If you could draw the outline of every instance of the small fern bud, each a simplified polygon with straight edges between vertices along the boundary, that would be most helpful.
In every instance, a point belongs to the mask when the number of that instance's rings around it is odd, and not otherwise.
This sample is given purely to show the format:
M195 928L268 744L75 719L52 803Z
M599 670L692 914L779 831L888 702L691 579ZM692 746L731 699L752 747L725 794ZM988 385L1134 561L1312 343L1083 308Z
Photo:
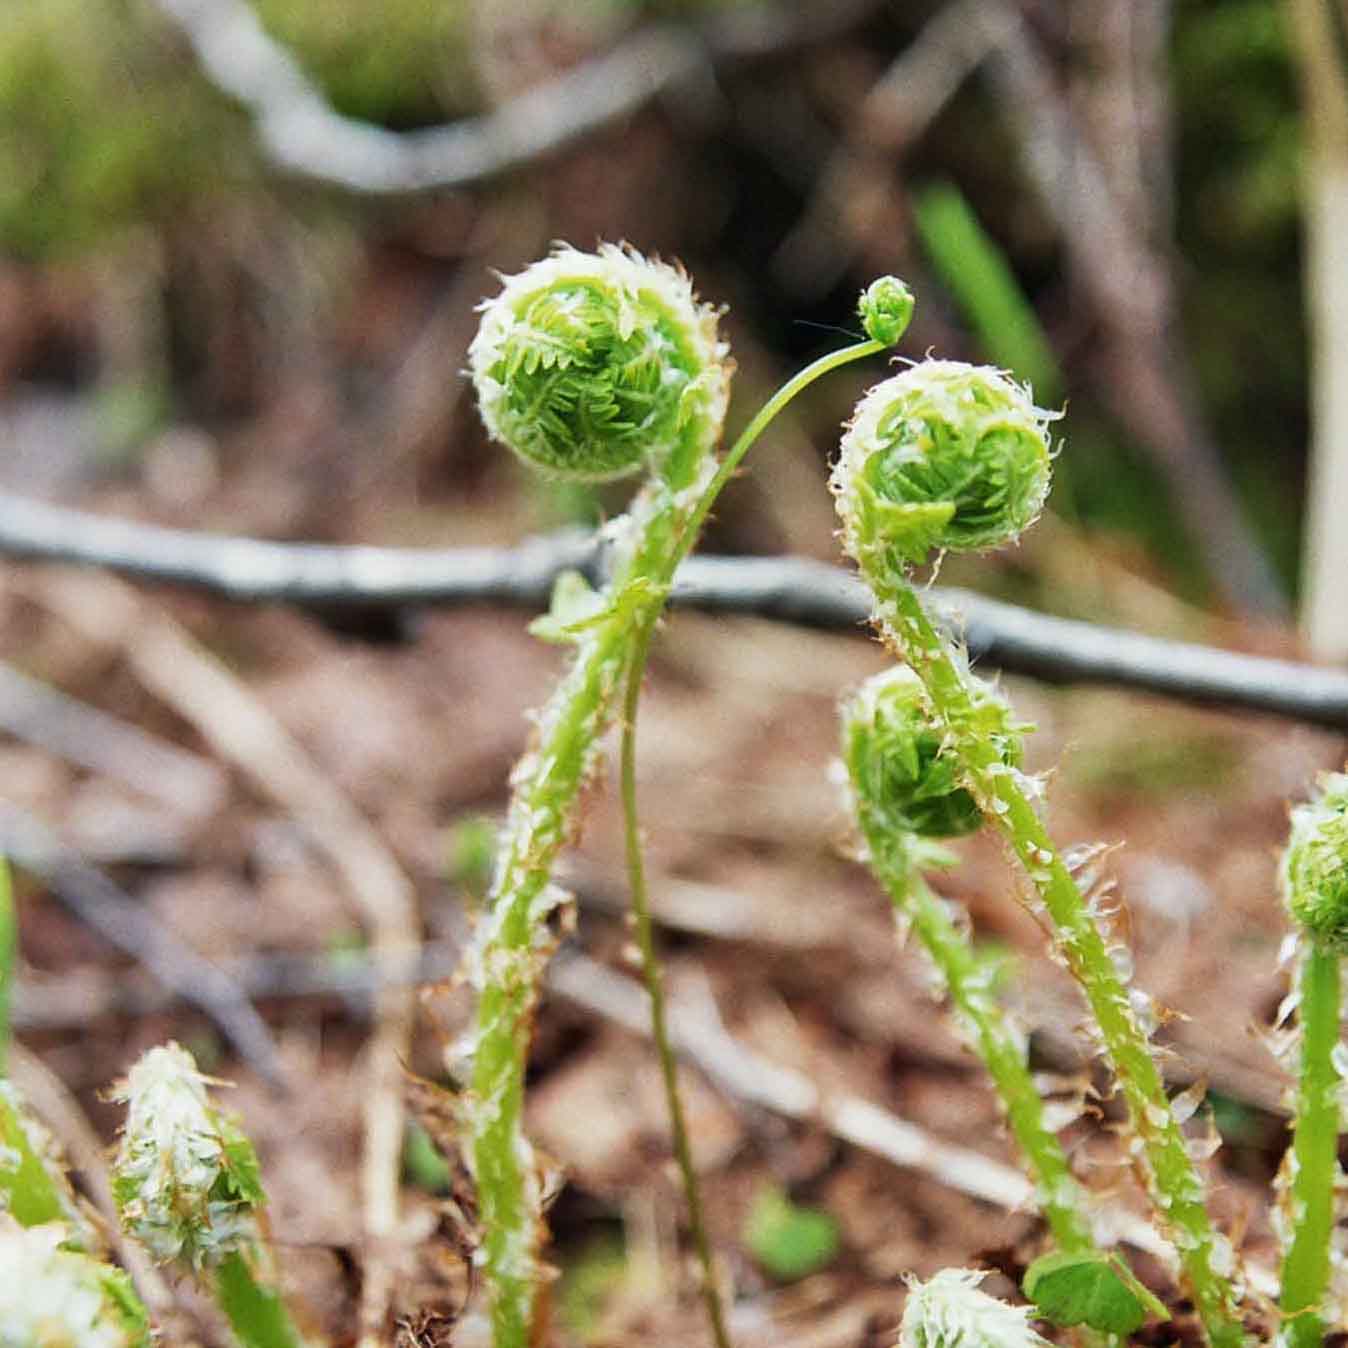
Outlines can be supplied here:
M986 1274L974 1270L948 1269L940 1271L925 1283L911 1282L901 1323L898 1348L1050 1348L1050 1344L1029 1325L1030 1308L1013 1307L986 1294L978 1288Z
M690 280L681 270L615 245L604 245L593 255L565 246L505 281L500 295L483 303L479 330L469 348L469 364L484 421L490 434L537 468L556 476L595 481L618 477L660 462L689 436L710 448L719 436L727 402L729 367L726 346L718 340L715 309L697 302Z
M1342 954L1348 954L1348 774L1325 775L1318 798L1292 810L1290 838L1282 859L1281 878L1285 901L1292 917L1316 939Z
M868 811L892 836L957 837L978 830L983 815L971 794L957 783L957 759L942 751L943 735L931 719L925 689L919 677L907 666L896 666L869 679L842 709L842 754L860 808ZM1020 762L1022 727L1014 721L1010 708L988 684L972 681L973 714L979 719L981 731L995 743L1004 762L1014 765Z
M25 1228L5 1213L0 1218L0 1344L17 1348L151 1348L149 1319L125 1273L88 1255L62 1247L67 1231L58 1223Z
M194 1271L215 1267L230 1255L251 1252L259 1242L258 1211L265 1202L254 1148L233 1118L213 1107L206 1092L207 1079L198 1071L191 1055L175 1043L151 1049L134 1065L113 1098L126 1101L129 1110L114 1165L113 1188L123 1225L161 1263L176 1263Z
M950 361L923 361L872 388L862 400L845 435L832 481L847 548L859 562L887 565L891 555L900 563L921 564L933 550L979 550L1013 540L1036 519L1049 488L1051 451L1046 428L1054 415L1034 406L1028 391L995 369Z
M888 347L896 345L909 325L915 308L915 299L907 285L897 277L887 275L874 280L861 295L858 304L858 312L864 331L869 338Z

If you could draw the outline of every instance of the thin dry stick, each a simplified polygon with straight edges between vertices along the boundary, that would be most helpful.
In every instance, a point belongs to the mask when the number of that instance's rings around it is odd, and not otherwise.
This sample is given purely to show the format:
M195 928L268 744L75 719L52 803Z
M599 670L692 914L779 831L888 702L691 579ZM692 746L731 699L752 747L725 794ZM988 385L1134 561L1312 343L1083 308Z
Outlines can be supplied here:
M107 569L140 581L188 586L240 602L273 602L318 609L386 608L494 603L545 609L557 575L570 568L600 580L601 541L572 533L530 539L517 547L431 550L285 543L164 528L51 505L0 491L0 555L13 559L65 562ZM1337 669L1254 656L1046 615L966 591L933 587L928 596L944 626L961 629L971 656L983 663L1055 682L1094 682L1154 691L1181 700L1256 709L1336 728L1348 728L1348 675ZM828 630L855 631L867 622L871 604L865 587L835 565L798 557L692 557L682 564L669 602L712 612L751 615Z
M155 0L156 6L185 33L206 76L225 93L241 102L253 117L264 152L281 168L364 193L403 193L466 186L527 165L632 114L678 84L704 74L713 60L771 54L847 29L875 6L874 0L836 0L828 6L755 5L701 25L649 25L611 49L479 117L402 133L339 114L328 102L285 48L272 39L245 0Z
M184 943L145 906L124 891L102 871L86 863L79 854L65 847L38 819L0 801L0 851L21 868L39 877L65 906L112 945L125 952L185 1000L201 1009L251 1068L257 1071L273 1088L285 1089L284 1073L273 1035L243 990L227 973Z
M303 827L343 880L367 927L373 957L382 974L375 1000L375 1026L369 1050L361 1183L366 1252L359 1325L359 1348L381 1346L392 1294L394 1249L399 1225L399 1172L403 1125L402 1080L414 1017L415 997L403 971L418 960L420 945L414 886L365 818L247 689L167 615L150 608L127 587L109 577L71 581L54 578L35 589L36 597L98 641L117 645L145 685L172 706L266 795L281 805Z
M228 785L225 775L216 765L138 727L81 702L8 665L0 664L0 729L43 750L118 781L157 801L176 815L197 819L210 815L223 803Z

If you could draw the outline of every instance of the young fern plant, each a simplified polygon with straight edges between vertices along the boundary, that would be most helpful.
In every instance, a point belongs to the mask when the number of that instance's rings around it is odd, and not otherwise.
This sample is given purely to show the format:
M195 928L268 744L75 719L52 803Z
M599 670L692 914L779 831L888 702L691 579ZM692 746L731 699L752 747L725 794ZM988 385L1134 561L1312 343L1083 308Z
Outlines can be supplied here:
M911 569L946 551L981 550L1012 541L1036 519L1048 492L1052 454L1047 430L1053 416L1035 407L1028 392L996 370L947 361L925 361L881 383L865 395L845 436L832 481L846 546L874 597L876 622L885 641L922 681L929 715L959 782L1023 864L1035 892L1035 908L1051 925L1057 955L1077 980L1092 1011L1101 1044L1127 1104L1134 1151L1146 1174L1152 1203L1179 1256L1183 1277L1209 1341L1219 1348L1233 1348L1246 1340L1237 1307L1234 1251L1214 1228L1205 1205L1203 1187L1150 1046L1146 1006L1124 981L1095 904L1088 902L1038 816L1036 783L1008 762L964 659L928 617L917 592Z
M1334 1273L1343 1281L1343 1254L1335 1248L1336 1197L1342 1188L1337 1146L1342 1125L1343 1051L1340 1040L1342 1009L1341 961L1348 950L1348 774L1331 774L1323 780L1319 797L1292 812L1290 838L1280 865L1284 902L1295 923L1294 988L1283 1011L1297 1010L1299 1026L1292 1043L1299 1045L1292 1140L1279 1179L1281 1197L1279 1220L1283 1242L1279 1344L1287 1348L1319 1348L1328 1329L1341 1327L1343 1308L1337 1304Z
M1058 1250L1035 1263L1027 1276L1027 1290L1048 1318L1062 1325L1084 1324L1107 1335L1131 1334L1152 1313L1165 1318L1164 1309L1118 1258L1098 1248L1089 1219L1090 1198L1076 1179L1057 1136L1047 1125L1043 1101L1028 1067L1023 1034L995 995L1001 962L981 955L973 947L964 916L932 890L922 872L948 867L954 860L942 841L972 833L983 825L983 816L969 792L959 784L957 766L942 745L942 732L931 723L923 684L909 668L901 665L870 678L842 708L842 751L849 805L862 841L861 855L891 899L902 932L913 932L924 947L968 1043L982 1061L1002 1102L1009 1129L1035 1186L1036 1196ZM993 688L970 675L969 690L983 730L1007 765L1019 765L1026 730Z
M500 295L484 304L481 325L468 356L488 432L546 474L595 481L646 469L647 479L628 511L607 528L613 559L610 582L596 594L574 573L559 580L549 614L532 627L536 635L575 647L571 665L536 720L534 740L512 776L512 797L485 914L475 932L466 967L478 999L465 1118L469 1163L475 1178L495 1348L523 1348L531 1339L542 1280L542 1183L522 1125L525 1067L541 976L554 942L551 921L566 897L550 881L557 854L578 830L578 797L597 766L601 741L617 709L619 690L631 670L627 703L633 712L646 650L679 562L687 555L716 496L759 433L795 393L829 369L884 349L888 343L875 336L808 366L769 400L719 466L715 455L727 406L730 363L711 308L698 302L684 273L620 247L604 246L595 255L560 246L550 257L505 280ZM901 282L873 286L875 326L897 339L912 308ZM643 886L637 874L638 925L663 1061L670 1063ZM726 1341L705 1237L696 1236L715 1338ZM678 1152L696 1227L698 1206L686 1146ZM671 1072L665 1072L676 1136L683 1131Z
M273 1257L264 1232L264 1194L255 1150L235 1119L214 1107L207 1094L208 1079L199 1072L191 1055L174 1042L149 1050L134 1066L112 1097L127 1102L128 1112L114 1164L113 1189L123 1227L156 1260L194 1278L214 1297L242 1348L306 1348L279 1291Z
M941 733L928 722L923 685L907 666L899 666L870 678L842 708L842 747L850 807L863 844L861 856L890 897L901 931L915 934L923 946L968 1041L983 1062L999 1094L1009 1126L1034 1181L1044 1215L1060 1249L1089 1254L1097 1250L1086 1215L1086 1198L1073 1176L1058 1139L1045 1125L1043 1102L1028 1069L1022 1036L996 998L998 962L979 955L955 909L932 891L922 872L950 866L954 857L937 841L970 834L982 826L982 816L970 794L958 784L955 768L941 746ZM1004 761L1020 762L1022 728L991 687L976 686L988 733L999 741Z

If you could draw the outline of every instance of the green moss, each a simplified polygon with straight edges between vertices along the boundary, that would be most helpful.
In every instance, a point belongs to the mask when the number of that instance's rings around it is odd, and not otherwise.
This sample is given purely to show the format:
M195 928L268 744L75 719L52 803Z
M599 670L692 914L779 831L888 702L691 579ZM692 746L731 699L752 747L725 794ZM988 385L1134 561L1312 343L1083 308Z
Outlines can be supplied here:
M0 32L0 246L25 257L40 259L83 251L129 223L166 218L186 200L212 194L250 172L246 120L206 84L167 33L163 20L127 0L45 0L40 4L10 5Z
M623 1240L614 1233L594 1238L563 1270L557 1302L559 1315L564 1326L579 1340L588 1341L594 1334L606 1305L626 1276L627 1262Z
M463 0L386 0L375 6L364 0L257 0L256 10L270 33L291 51L339 111L349 116L399 128L438 122L475 110L481 100L470 58L469 5Z

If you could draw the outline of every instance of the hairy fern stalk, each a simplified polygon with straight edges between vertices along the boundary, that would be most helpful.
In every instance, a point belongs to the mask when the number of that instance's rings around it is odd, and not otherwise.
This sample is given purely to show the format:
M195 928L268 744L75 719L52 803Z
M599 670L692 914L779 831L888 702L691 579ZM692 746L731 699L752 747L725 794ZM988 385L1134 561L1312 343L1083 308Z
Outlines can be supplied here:
M666 565L712 473L728 396L729 365L712 310L696 301L686 275L622 249L607 246L594 256L565 248L506 281L501 294L487 304L469 356L484 420L493 435L543 471L592 481L650 467L650 476L627 514L612 524L613 580L597 595L575 577L559 587L545 635L574 646L570 667L537 718L531 746L512 776L513 794L485 915L476 930L466 969L478 997L468 1104L469 1160L475 1177L495 1342L499 1348L521 1348L529 1340L541 1278L542 1180L522 1123L525 1066L541 974L555 937L550 922L566 899L550 880L555 858L576 831L576 799L593 772L627 664L629 631L643 613L661 606L667 584Z
M550 881L557 854L577 831L577 796L592 774L625 677L631 679L629 701L633 715L645 651L679 563L692 547L713 501L753 442L794 394L827 371L896 342L911 315L911 297L901 282L884 277L867 290L861 307L868 340L821 358L792 378L755 416L720 465L714 457L727 405L730 364L711 309L698 303L683 272L611 245L591 256L566 247L504 282L501 294L486 303L469 359L485 422L491 434L544 473L594 481L645 468L648 478L627 514L608 527L613 554L612 581L596 594L577 576L563 577L535 634L574 646L571 665L537 719L531 746L512 776L512 799L485 916L476 929L466 970L478 997L465 1114L482 1229L482 1253L497 1348L523 1348L532 1333L541 1283L542 1185L535 1157L522 1128L523 1089L533 1010L565 896ZM667 1060L661 994L649 940L644 964L658 1042ZM715 1336L723 1343L705 1242L699 1241ZM665 1071L676 1139L681 1129L672 1071ZM637 872L632 879L638 919L642 922L644 887ZM683 1166L693 1210L691 1168Z
M1318 797L1292 811L1290 839L1282 857L1281 880L1286 907L1297 928L1292 945L1295 984L1281 1014L1297 1013L1298 1025L1287 1046L1295 1051L1296 1088L1293 1099L1294 1133L1279 1177L1280 1203L1277 1215L1283 1247L1280 1310L1284 1316L1279 1335L1281 1348L1310 1348L1321 1343L1328 1328L1343 1328L1348 1265L1336 1235L1336 1200L1344 1188L1338 1157L1344 1075L1341 1039L1343 990L1340 964L1348 949L1348 774L1330 774L1323 779Z
M1215 1229L1205 1206L1205 1191L1149 1045L1150 1026L1117 964L1108 938L1043 824L1036 807L1038 785L1007 760L965 661L930 621L913 583L910 569L947 550L981 550L1012 541L1036 519L1048 492L1051 456L1047 413L1036 408L1028 392L995 370L946 361L926 361L879 384L863 398L844 440L832 481L847 548L874 597L876 621L884 639L920 678L932 723L957 770L957 781L1002 835L1029 875L1039 913L1054 933L1055 953L1079 983L1094 1016L1096 1032L1127 1104L1134 1152L1144 1168L1157 1217L1175 1245L1186 1282L1209 1340L1220 1348L1232 1348L1246 1340L1237 1307L1235 1252Z

